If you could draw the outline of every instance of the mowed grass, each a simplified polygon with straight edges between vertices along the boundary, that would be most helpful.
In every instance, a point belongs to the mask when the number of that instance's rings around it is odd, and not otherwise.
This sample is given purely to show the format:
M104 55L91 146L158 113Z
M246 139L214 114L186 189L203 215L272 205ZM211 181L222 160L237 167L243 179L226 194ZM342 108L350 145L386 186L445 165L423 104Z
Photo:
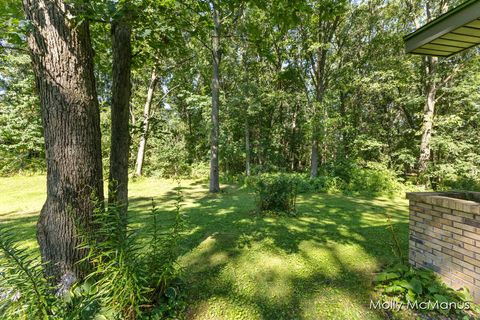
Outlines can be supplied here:
M225 191L217 195L208 195L206 182L182 180L183 196L182 211L186 219L186 226L179 254L179 261L184 270L188 308L185 316L190 319L384 319L384 314L369 308L370 299L375 298L372 281L375 272L385 264L395 262L392 237L387 227L391 223L396 231L403 253L407 255L408 237L408 213L406 200L379 198L370 199L337 195L313 194L300 195L298 199L298 217L268 217L255 214L255 197L245 189L234 186L223 186ZM45 199L45 176L0 178L0 224L15 233L21 245L32 249L32 254L36 252L35 225L38 213ZM150 178L130 182L130 214L134 227L141 227L151 222L149 214L152 197L162 213L162 221L166 230L171 225L174 215L176 181Z

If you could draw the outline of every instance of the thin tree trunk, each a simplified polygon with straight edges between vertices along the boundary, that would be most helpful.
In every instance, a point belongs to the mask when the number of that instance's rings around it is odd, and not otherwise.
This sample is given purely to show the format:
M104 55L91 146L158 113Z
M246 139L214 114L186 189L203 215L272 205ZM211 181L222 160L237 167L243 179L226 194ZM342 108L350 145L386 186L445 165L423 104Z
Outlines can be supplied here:
M315 83L316 99L316 104L312 107L314 108L312 128L311 160L310 175L311 179L317 177L318 173L318 166L320 161L319 152L319 139L320 133L319 127L320 119L318 119L319 112L318 107L319 106L323 107L323 98L325 90L325 78L326 56L326 51L322 50L317 50L317 63L315 64L312 59L312 66L314 67L316 79ZM326 118L322 118L321 121L325 123ZM321 110L323 117L323 110Z
M319 149L319 137L320 135L318 114L317 105L314 104L314 109L312 129L311 155L310 170L310 178L314 178L318 176L318 167L320 162ZM323 101L323 88L321 85L317 90L316 100L317 104L322 105ZM327 119L322 118L322 123Z
M155 66L152 72L145 105L143 114L144 120L143 118L142 132L140 138L138 150L137 154L135 174L137 176L141 176L142 172L147 141L149 128L149 123L150 111L153 99L155 89L159 80Z
M327 121L328 117L328 110L326 106L322 103L322 136L321 145L322 151L320 161L321 165L323 166L326 164L328 155L327 135L328 135ZM323 99L322 97L322 101L323 103Z
M294 171L297 169L296 163L297 155L297 136L296 138L297 132L297 120L298 106L298 102L296 102L294 108L292 118L291 128L290 145L290 152L291 170Z
M129 131L129 113L131 90L131 61L132 57L131 42L131 29L127 14L122 17L112 22L112 50L113 54L112 69L112 95L111 118L111 139L110 158L109 187L108 200L110 204L116 204L122 213L126 214L128 206L128 164L130 140Z
M342 149L342 160L347 160L350 155L350 137L349 130L347 126L348 121L346 106L346 93L343 91L340 92L339 100L340 122L340 127L342 146L341 151Z
M312 139L311 150L311 164L310 169L311 167L310 173L310 177L313 178L317 177L318 173L319 156L318 155L318 140L315 138Z
M312 132L311 159L311 165L310 174L312 178L316 177L318 175L319 153L319 144L321 144L322 152L322 163L326 162L327 145L325 140L327 131L326 122L328 115L327 110L323 104L324 96L328 86L327 61L328 50L323 46L316 49L315 56L310 54L310 62L314 75L313 79L315 84L316 98L317 105L314 105L314 118ZM325 20L323 17L323 11L318 11L317 42L326 45L330 44L339 25L340 19L340 15L335 16L332 20ZM319 105L322 109L320 114L318 114L319 110L316 110ZM320 123L324 126L321 131L318 127ZM316 118L320 115L321 119Z
M246 175L249 176L250 176L251 172L250 171L250 141L249 124L247 116L248 116L248 108L247 110L247 114L245 120L245 142L246 162Z
M428 60L427 75L430 79L428 81L426 89L426 100L424 108L423 120L422 127L422 136L420 146L420 152L418 160L418 167L419 175L422 175L426 171L430 157L431 152L430 143L432 132L435 108L437 87L433 79L432 79L434 75L437 61L437 58L433 58L429 57Z
M219 169L218 148L219 126L219 107L220 103L219 99L220 89L219 79L220 75L220 62L221 58L220 45L220 22L217 10L212 3L212 12L214 24L214 32L212 42L212 62L213 66L212 85L212 104L211 117L212 121L211 138L211 150L210 173L210 180L209 191L213 193L220 191L219 180Z
M88 23L85 19L79 24L67 17L77 16L81 13L72 5L67 5L64 1L34 0L24 0L23 4L27 19L32 23L27 40L31 54L42 115L46 153L47 175L47 199L41 210L37 226L37 238L46 275L57 285L60 292L64 292L76 281L83 277L88 266L79 264L79 260L85 257L86 251L78 249L80 242L76 230L76 224L82 224L88 231L95 204L91 197L96 198L98 204L103 203L103 191L101 145L100 116L94 77L93 56Z

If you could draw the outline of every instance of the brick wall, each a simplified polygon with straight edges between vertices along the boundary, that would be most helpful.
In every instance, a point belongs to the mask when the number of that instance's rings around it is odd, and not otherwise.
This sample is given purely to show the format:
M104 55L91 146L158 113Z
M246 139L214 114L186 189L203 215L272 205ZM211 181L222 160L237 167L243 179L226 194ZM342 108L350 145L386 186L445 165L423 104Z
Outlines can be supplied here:
M467 286L476 303L480 303L480 193L468 192L429 193L407 193L407 197L410 201L410 219L409 262L416 267L428 268L437 272L448 285L456 289Z

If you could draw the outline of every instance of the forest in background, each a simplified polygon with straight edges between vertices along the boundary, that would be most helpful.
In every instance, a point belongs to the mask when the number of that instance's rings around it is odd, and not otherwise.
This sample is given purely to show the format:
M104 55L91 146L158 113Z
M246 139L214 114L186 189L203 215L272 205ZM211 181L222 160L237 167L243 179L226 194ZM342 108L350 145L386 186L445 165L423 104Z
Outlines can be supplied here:
M449 309L407 310L404 319L417 319L419 315L478 319L479 306L460 310L449 303L472 302L467 285L476 286L478 258L478 206L460 199L441 212L431 208L443 196L417 205L415 197L408 210L403 192L411 190L480 189L479 102L479 49L470 49L449 58L405 55L404 36L462 3L451 0L207 0L4 0L0 9L0 214L0 314L10 318L55 319L322 319L326 318L375 319L398 317L389 310L376 310L371 301L422 301L447 303ZM412 245L429 258L421 266L465 280L461 288L447 286L431 271L412 267ZM456 30L456 46L476 44L480 20ZM446 246L426 247L428 238L445 240ZM466 10L478 0L469 0L455 10ZM459 277L455 265L466 273Z
M131 2L136 6L132 20L132 92L129 116L129 171L131 175L208 177L211 149L212 125L212 93L215 89L215 71L218 76L218 119L218 142L220 183L229 177L267 172L294 172L313 177L320 176L341 187L360 177L376 180L397 179L437 189L480 189L479 98L480 74L477 48L447 59L427 58L404 54L402 37L461 1L396 0L346 1L229 1L221 2L150 0ZM39 105L30 59L25 42L26 24L20 1L5 0L0 12L0 171L2 175L45 171L44 143ZM84 19L89 19L95 64L95 78L101 113L102 147L105 176L109 170L112 73L111 17L117 13L112 1L91 2Z

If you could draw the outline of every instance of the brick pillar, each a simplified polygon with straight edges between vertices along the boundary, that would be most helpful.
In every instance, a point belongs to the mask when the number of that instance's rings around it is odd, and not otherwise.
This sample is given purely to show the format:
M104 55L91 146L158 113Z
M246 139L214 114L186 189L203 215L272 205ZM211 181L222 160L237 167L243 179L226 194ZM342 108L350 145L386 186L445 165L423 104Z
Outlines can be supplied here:
M468 288L476 303L480 303L480 193L474 192L442 192L438 193L426 192L419 193L407 193L407 198L410 202L409 206L410 214L409 225L410 229L409 240L409 261L412 266L420 268L427 268L436 272L450 286L455 289L464 287Z

